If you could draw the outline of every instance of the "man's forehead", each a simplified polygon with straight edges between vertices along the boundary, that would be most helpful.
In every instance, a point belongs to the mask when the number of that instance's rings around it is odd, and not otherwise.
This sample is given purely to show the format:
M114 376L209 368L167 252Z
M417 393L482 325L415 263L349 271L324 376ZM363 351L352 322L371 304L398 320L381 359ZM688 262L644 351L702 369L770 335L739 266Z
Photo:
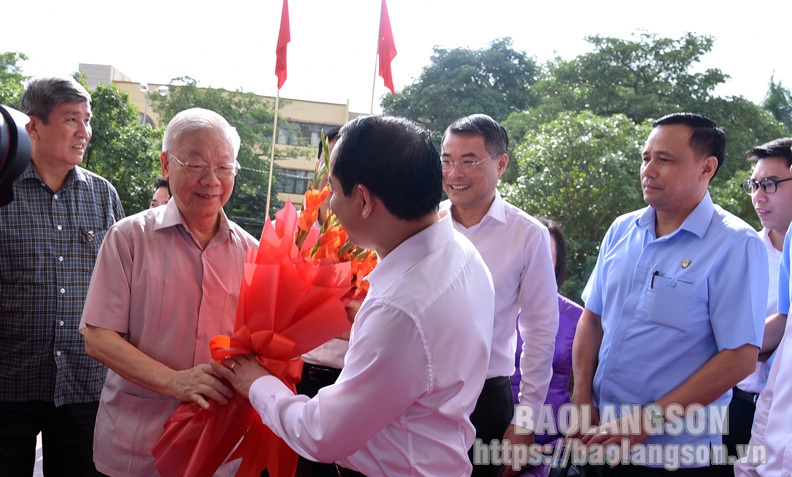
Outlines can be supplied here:
M91 116L91 106L89 102L85 101L86 102L67 103L63 103L57 106L53 110L53 112L57 112L59 114L81 114L86 113Z
M454 147L459 148L453 152L464 155L469 155L474 154L474 149L486 148L485 137L474 134L449 132L443 140L442 147L442 151L443 155L447 155L446 150Z

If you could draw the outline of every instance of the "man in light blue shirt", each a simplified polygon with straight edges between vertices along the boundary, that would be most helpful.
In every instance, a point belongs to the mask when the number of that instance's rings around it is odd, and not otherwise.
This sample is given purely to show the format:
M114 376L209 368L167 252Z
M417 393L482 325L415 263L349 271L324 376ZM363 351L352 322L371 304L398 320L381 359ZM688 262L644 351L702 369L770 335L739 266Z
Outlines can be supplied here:
M719 475L720 466L710 467L710 445L720 446L731 387L753 371L762 337L768 288L767 255L760 237L750 226L713 203L707 188L724 159L725 134L714 122L697 115L682 112L656 120L643 152L641 188L648 207L622 216L613 223L603 241L598 260L583 295L586 307L579 323L573 347L574 404L592 407L592 425L602 425L594 430L583 428L581 443L589 447L596 444L621 446L619 466L603 466L604 475L662 475L670 469L687 466L694 475ZM660 456L651 454L652 448L660 448Z

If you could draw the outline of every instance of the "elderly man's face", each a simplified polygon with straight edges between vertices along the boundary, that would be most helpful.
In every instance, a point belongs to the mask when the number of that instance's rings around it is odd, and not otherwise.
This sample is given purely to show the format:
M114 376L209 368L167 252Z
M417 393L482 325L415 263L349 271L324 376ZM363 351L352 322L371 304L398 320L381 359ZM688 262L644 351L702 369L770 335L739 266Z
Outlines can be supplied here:
M223 131L215 129L204 129L184 133L172 150L162 153L162 173L164 178L169 181L172 195L184 218L188 222L216 219L221 209L229 199L234 185L234 176L226 177L218 176L217 166L233 167L235 160L233 147ZM210 166L202 169L196 166Z

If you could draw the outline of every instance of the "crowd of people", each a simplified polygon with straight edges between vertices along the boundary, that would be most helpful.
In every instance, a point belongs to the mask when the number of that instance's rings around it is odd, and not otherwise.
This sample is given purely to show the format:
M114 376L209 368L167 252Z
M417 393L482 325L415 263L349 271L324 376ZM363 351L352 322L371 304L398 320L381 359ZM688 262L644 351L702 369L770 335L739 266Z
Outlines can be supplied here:
M428 132L407 118L363 115L328 134L331 194L327 203L355 244L376 251L378 259L365 300L348 307L352 329L306 354L297 395L249 354L213 361L208 341L217 334L231 335L247 252L259 243L223 213L238 174L239 135L225 118L197 107L177 113L166 127L151 208L126 217L113 184L79 166L92 135L90 94L72 78L37 78L27 85L20 104L31 143L31 161L13 182L13 200L0 208L0 475L27 476L33 473L36 436L42 434L45 476L158 476L151 450L178 404L225 405L237 392L248 399L266 425L301 456L297 476L546 476L568 468L574 449L583 450L577 473L602 476L717 475L781 475L792 470L785 454L792 444L789 376L792 366L786 329L791 296L792 138L780 138L746 151L754 173L739 185L751 198L763 229L758 232L713 202L708 186L724 162L726 134L715 122L693 113L673 113L656 120L643 148L639 182L647 207L619 216L605 235L580 305L559 294L569 258L561 223L530 215L504 200L496 187L510 159L507 130L489 116L474 113L448 125L438 152ZM235 475L239 460L224 463L214 475ZM639 454L662 448L659 458Z

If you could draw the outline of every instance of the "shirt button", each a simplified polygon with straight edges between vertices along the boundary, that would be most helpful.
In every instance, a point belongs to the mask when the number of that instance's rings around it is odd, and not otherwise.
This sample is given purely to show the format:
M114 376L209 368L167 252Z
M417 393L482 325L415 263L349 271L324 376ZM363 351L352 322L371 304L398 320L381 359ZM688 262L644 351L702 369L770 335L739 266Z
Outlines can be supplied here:
M56 356L61 356L61 352L60 351L56 351Z
M58 231L62 230L62 226L61 225L57 225L56 227Z
M65 294L65 288L61 288L60 291L61 294Z
M54 200L58 200L58 198L59 198L57 194L54 194L53 197Z
M59 325L62 326L64 326L64 321L60 320L62 321L59 321Z
M63 260L64 260L62 256L59 256L58 259L59 262L63 262Z

